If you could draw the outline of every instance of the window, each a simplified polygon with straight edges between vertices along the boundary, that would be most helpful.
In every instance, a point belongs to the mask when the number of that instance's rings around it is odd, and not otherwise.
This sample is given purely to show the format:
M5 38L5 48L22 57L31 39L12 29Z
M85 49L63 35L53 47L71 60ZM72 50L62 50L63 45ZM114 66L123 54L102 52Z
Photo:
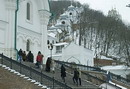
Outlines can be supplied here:
M47 42L48 46L50 43L50 41L48 39Z
M26 51L30 51L30 40L27 40L26 49Z
M27 2L26 7L26 20L30 22L34 21L33 20L32 17L33 19L33 7L31 2Z
M54 40L52 40L53 45L54 44Z
M62 48L65 46L63 45L59 46L56 46L56 53L62 53Z
M30 14L31 10L30 12L31 7L30 9L30 3L27 3L27 20L30 20Z
M72 15L72 13L69 13L69 15Z
M62 21L62 24L65 24L65 21Z
M58 46L56 48L56 53L61 53L62 51L61 52L61 48L62 47Z

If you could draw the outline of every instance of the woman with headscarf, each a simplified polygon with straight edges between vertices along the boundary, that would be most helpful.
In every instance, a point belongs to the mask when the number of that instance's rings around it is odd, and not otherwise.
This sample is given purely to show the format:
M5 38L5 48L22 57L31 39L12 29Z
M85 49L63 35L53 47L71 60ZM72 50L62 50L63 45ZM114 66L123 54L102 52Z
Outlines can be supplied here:
M64 83L65 81L66 74L66 70L63 64L61 67L61 77L63 81Z

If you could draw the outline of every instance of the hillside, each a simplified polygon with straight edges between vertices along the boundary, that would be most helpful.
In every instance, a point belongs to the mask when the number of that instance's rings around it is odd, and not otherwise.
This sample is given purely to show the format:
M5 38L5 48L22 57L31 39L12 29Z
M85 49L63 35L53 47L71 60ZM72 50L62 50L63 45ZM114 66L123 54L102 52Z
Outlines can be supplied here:
M129 26L125 25L123 21L122 21L118 12L114 9L110 10L107 17L102 12L91 9L86 3L86 5L82 5L78 3L78 7L82 6L84 10L79 16L78 20L79 20L77 24L71 24L72 26L73 31L79 30L79 34L78 32L79 38L79 45L85 45L83 46L89 49L94 50L95 56L96 57L100 57L100 55L102 55L113 58L114 59L119 61L124 62L128 65L130 65L130 30ZM51 17L50 23L55 23L61 13L62 14L67 8L67 7L71 5L71 4L71 2L64 0L60 1L51 1L50 4L52 15L52 19ZM74 6L76 6L76 4L74 1L72 4Z

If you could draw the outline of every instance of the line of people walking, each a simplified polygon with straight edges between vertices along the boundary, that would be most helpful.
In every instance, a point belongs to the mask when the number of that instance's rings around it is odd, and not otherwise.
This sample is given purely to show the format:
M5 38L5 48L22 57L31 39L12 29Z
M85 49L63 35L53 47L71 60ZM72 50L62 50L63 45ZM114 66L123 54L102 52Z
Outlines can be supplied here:
M73 78L72 79L74 84L78 85L76 86L81 85L81 73L80 69L74 68L73 74ZM65 79L66 75L66 69L62 63L61 68L61 77L64 83L65 82L66 83Z
M26 52L21 49L18 51L18 60L19 62L24 61L34 63L34 56L32 52L30 50L27 55ZM42 70L43 65L42 67L43 59L44 55L40 53L42 52L38 51L38 53L36 57L36 63L35 64L36 68L41 68Z
M18 51L18 60L21 61L25 61L34 63L34 56L32 52L30 50L26 56L26 52L21 49ZM53 59L50 57L48 57L46 62L45 69L46 72L50 72L55 73L55 70L56 64L54 60L55 59ZM81 73L80 69L76 68L73 68L73 75L72 79L74 84L78 85L76 86L81 85ZM43 68L43 60L44 56L39 50L38 53L36 57L36 63L35 64L36 68L44 69ZM66 82L66 76L67 78L66 73L66 69L64 65L62 63L60 70L61 68L61 79L62 79L65 84Z
M19 62L24 61L32 62L33 64L34 60L34 56L32 52L30 50L27 55L25 50L24 52L21 48L18 52L18 61L21 61Z

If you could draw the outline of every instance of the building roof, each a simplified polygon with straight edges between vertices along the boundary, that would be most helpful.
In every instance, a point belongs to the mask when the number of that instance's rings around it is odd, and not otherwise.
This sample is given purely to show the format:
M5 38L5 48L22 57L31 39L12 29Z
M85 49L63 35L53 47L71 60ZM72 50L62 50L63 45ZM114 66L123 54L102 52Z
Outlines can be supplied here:
M67 19L68 17L69 16L65 13L64 13L60 15L60 18L63 19Z
M59 46L66 45L69 43L63 42L61 43L52 44L55 46Z
M56 34L52 33L50 33L47 35L53 38L56 38Z
M101 69L108 70L118 70L116 69L120 70L125 69L129 69L130 71L130 67L123 65L116 65L114 66L105 66L101 67Z
M47 29L50 30L58 29L59 28L53 25Z
M68 11L70 11L71 9L71 11L75 9L75 8L72 4L68 7Z

